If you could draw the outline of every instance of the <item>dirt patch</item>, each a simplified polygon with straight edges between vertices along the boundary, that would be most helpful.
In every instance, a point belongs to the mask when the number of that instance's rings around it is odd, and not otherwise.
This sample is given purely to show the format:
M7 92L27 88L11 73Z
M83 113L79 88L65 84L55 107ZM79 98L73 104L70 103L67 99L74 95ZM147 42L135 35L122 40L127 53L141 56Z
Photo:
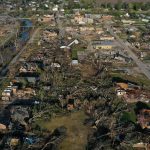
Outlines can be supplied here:
M90 77L95 75L97 71L92 65L88 64L84 64L80 66L80 69L83 77Z

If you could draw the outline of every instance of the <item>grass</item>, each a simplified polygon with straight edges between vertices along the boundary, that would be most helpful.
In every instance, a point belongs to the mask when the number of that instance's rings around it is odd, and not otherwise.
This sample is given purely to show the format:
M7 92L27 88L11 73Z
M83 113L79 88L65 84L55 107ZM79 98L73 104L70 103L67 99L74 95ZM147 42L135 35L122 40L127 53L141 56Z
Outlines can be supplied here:
M126 40L128 36L124 33L121 33L117 35L122 39Z
M146 55L148 56L144 57L144 61L150 61L150 55Z
M71 56L72 54L72 59L77 59L77 51L79 50L75 49L72 49L72 52Z
M75 46L72 50L72 54L70 55L72 55L72 59L77 59L78 58L77 53L79 51L84 51L85 49L84 48L79 46Z
M134 82L140 85L144 85L145 87L149 89L150 87L150 80L146 77L143 75L137 75L136 77L134 76L128 75L121 73L111 73L112 77L118 77L123 79L126 80Z
M136 123L136 117L135 112L124 112L122 116L121 121L126 122L126 121L129 122L127 121L134 123Z
M68 116L64 116L53 118L49 122L41 121L39 123L40 126L46 128L51 131L52 131L58 127L63 126L65 126L67 129L67 136L60 145L59 148L61 150L84 150L87 143L87 139L89 128L83 125L83 122L86 117L86 116L83 111L77 111L79 112L75 112Z

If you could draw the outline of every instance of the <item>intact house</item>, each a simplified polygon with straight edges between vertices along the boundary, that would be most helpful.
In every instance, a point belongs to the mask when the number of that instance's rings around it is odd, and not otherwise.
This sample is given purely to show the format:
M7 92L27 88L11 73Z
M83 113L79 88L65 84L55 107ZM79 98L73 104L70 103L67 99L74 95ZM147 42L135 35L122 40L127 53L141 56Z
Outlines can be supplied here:
M93 41L92 44L94 49L99 50L112 50L114 47L115 46L113 42L111 41L106 41L96 40L98 41Z
M74 66L78 66L79 63L77 59L73 59L75 60L72 60L71 65Z

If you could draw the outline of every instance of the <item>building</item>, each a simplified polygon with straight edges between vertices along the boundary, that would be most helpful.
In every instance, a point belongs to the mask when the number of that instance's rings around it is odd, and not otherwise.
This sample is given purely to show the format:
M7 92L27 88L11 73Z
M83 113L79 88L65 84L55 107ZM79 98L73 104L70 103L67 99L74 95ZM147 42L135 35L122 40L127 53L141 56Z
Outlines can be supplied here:
M84 26L85 27L80 27L79 29L81 34L91 34L95 31L94 27L90 27Z
M77 66L79 64L78 60L72 60L71 65L73 66Z
M144 143L143 142L139 143L133 144L133 149L136 150L149 150L150 148L150 144Z
M104 36L100 37L100 40L103 40L106 41L104 40L109 41L113 41L115 38L112 36Z
M110 50L114 47L114 43L111 41L93 41L93 43L92 44L94 49L99 50L97 49L101 50L99 49L106 50Z
M133 20L127 20L123 19L122 22L124 24L130 25L135 23L135 21Z

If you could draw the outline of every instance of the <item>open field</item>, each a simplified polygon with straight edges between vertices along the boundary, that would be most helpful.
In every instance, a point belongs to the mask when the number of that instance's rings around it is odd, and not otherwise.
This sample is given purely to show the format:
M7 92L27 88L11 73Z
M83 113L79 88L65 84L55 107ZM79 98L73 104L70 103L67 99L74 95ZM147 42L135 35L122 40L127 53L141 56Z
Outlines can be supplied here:
M84 126L83 123L83 122L86 117L86 116L83 111L78 111L80 112L75 112L71 114L69 115L71 116L65 116L53 118L50 122L40 121L39 124L42 127L46 128L51 131L52 130L56 129L57 127L64 126L67 128L67 136L60 145L60 150L68 150L69 147L69 150L84 150L87 143L87 138L89 130L88 127Z

